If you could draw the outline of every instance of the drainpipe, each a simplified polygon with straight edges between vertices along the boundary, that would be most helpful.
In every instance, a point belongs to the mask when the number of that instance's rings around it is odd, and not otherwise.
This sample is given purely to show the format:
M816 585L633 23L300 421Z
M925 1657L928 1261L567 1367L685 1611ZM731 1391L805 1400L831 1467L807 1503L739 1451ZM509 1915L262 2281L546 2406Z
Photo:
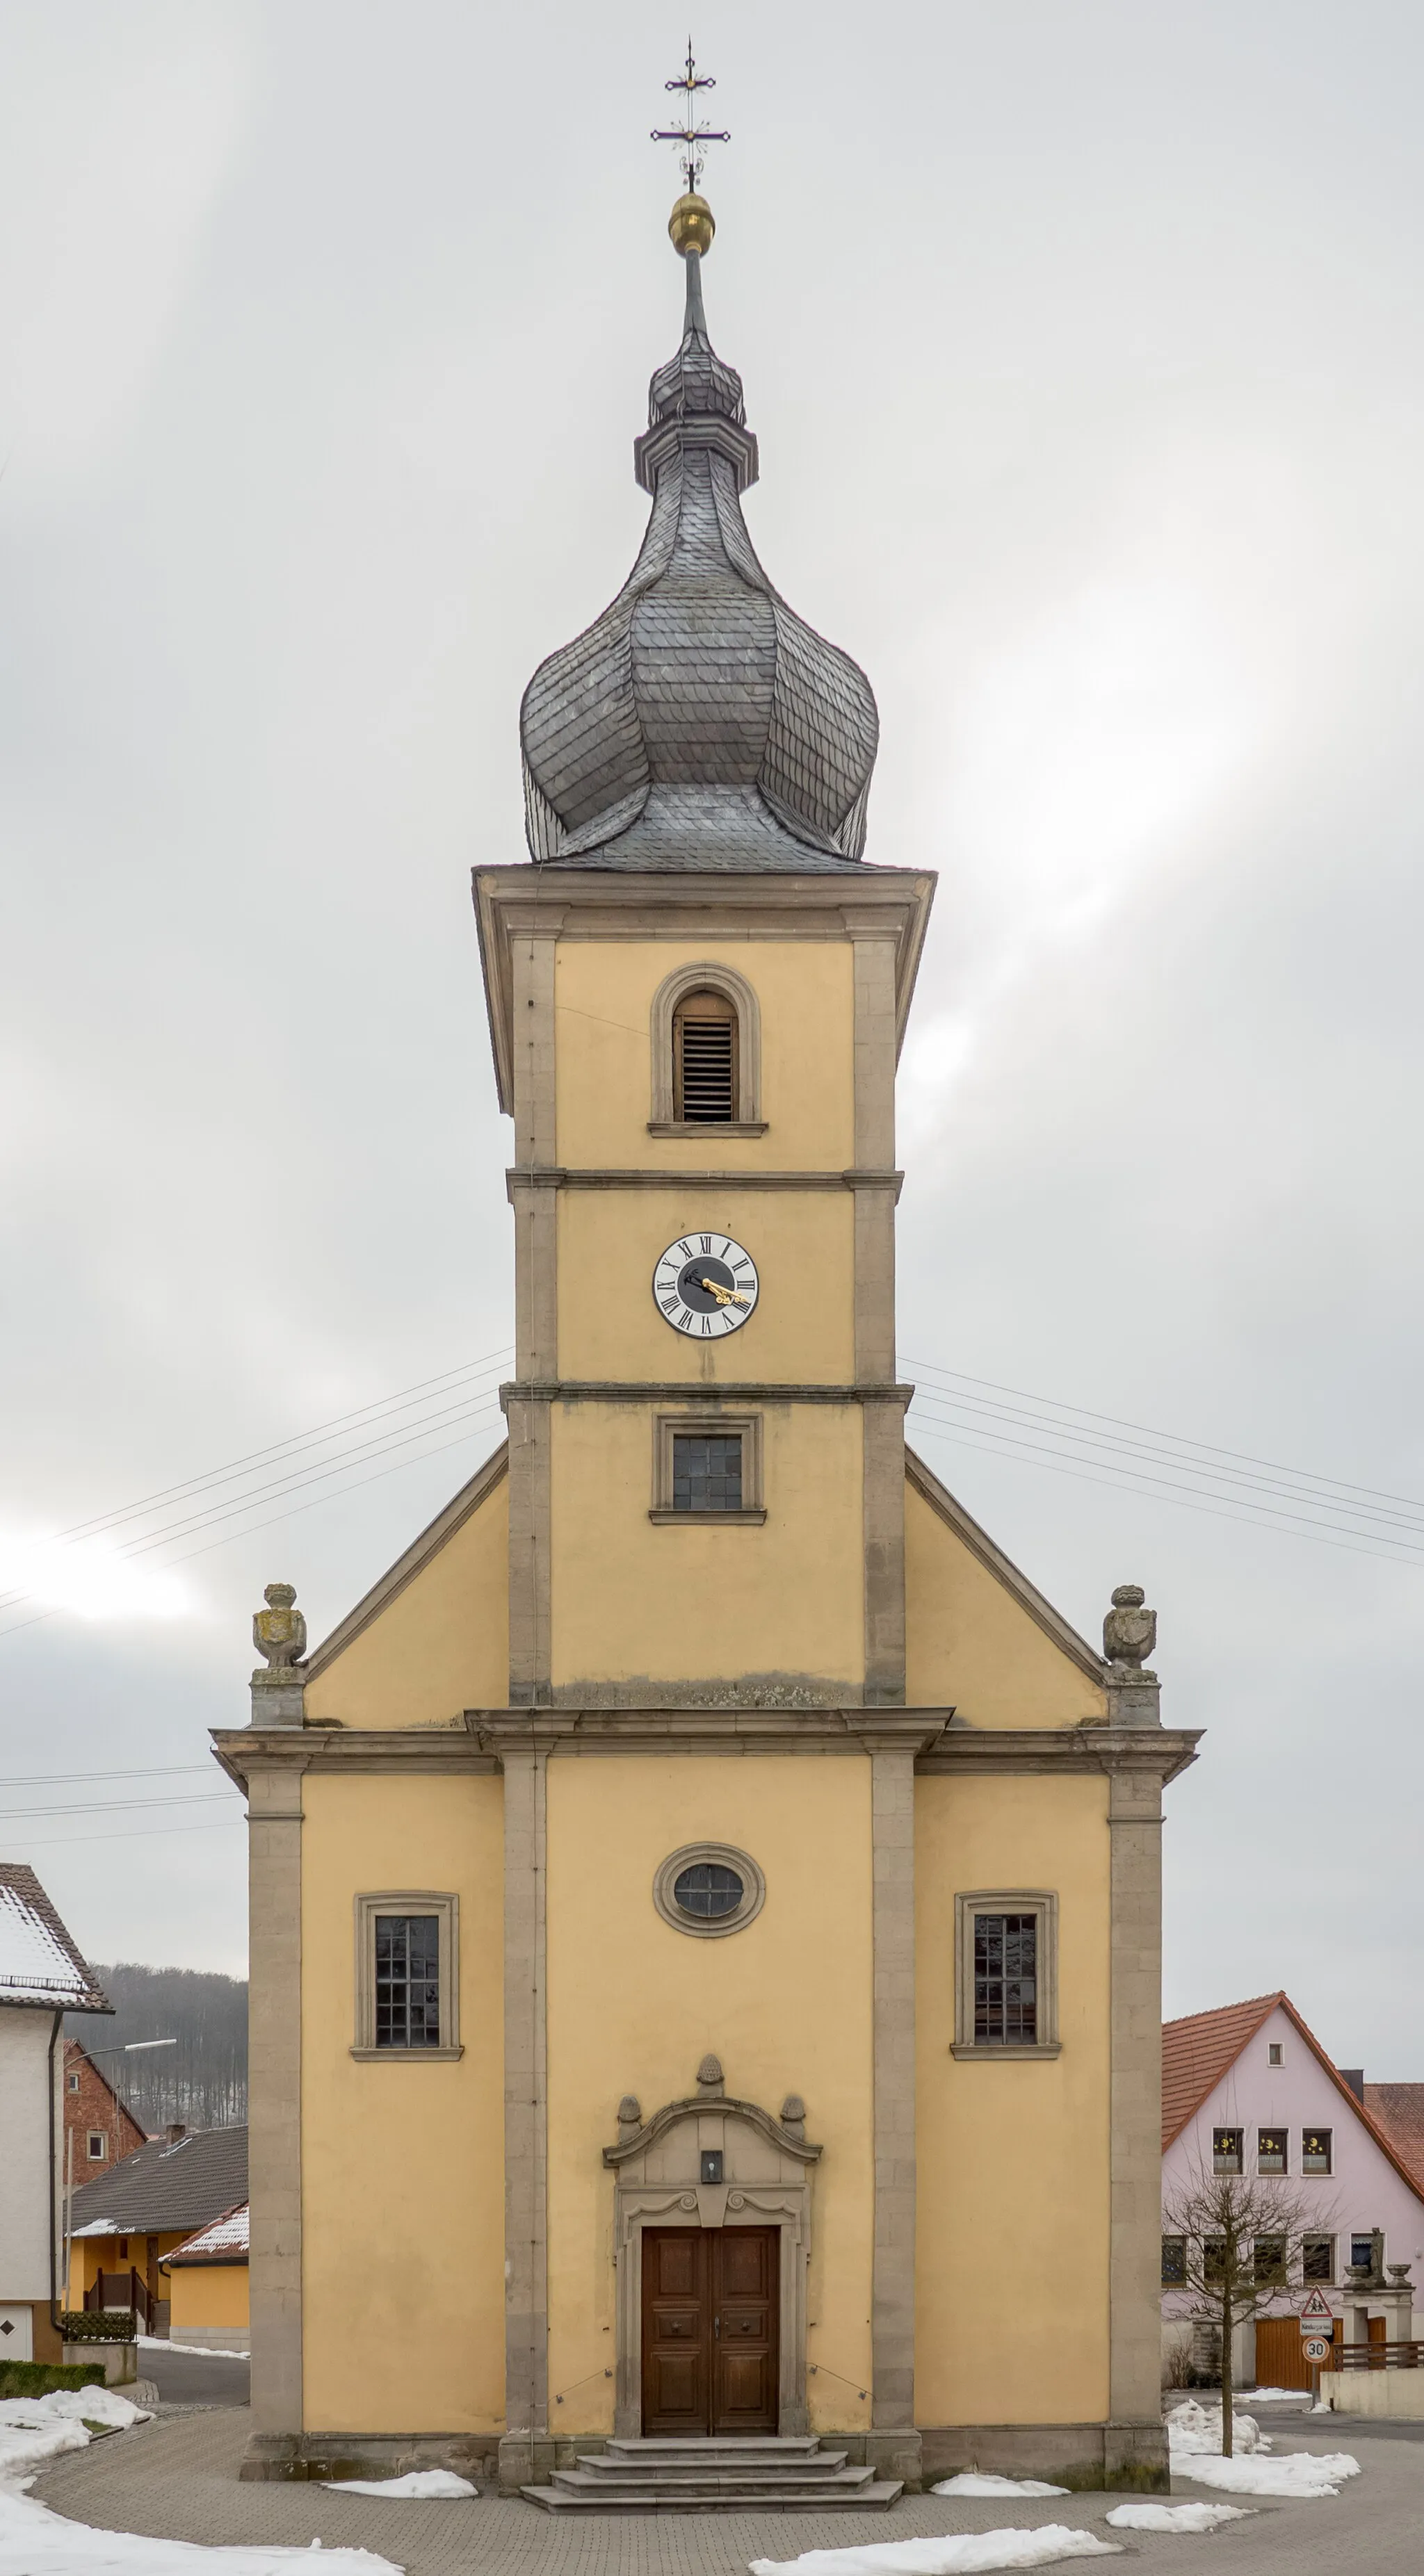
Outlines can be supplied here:
M49 2248L50 2322L63 2344L63 2328L61 2322L57 2260L57 2216L55 2204L56 2152L56 2050L63 2024L64 2015L62 2010L55 2012L48 2052L48 2103L50 2244Z

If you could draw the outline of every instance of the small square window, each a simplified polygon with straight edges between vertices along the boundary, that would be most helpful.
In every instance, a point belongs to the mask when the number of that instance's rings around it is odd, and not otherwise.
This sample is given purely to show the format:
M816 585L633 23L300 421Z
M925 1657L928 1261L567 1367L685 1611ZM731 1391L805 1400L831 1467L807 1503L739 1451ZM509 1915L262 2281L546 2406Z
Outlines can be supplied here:
M1331 2235L1306 2235L1302 2242L1302 2275L1305 2282L1318 2284L1333 2283L1335 2275L1335 2238Z
M71 2073L67 2078L67 2091L72 2094L78 2094L80 2087L80 2076L76 2073Z
M1303 2175L1330 2175L1332 2171L1333 2132L1325 2129L1307 2129L1302 2131L1302 2153L1301 2170Z
M702 2183L710 2185L720 2184L724 2178L724 2150L702 2150L700 2158L700 2179Z
M458 2057L458 1899L454 1896L401 1892L383 1896L361 1895L356 1898L356 2031L353 2054L359 2057L408 2058Z
M1278 2042L1268 2043L1268 2065L1273 2068L1280 2068L1283 2064L1283 2044Z
M1057 2055L1057 1898L1054 1893L956 1895L956 2029L953 2052L956 2056Z
M739 1511L742 1507L742 1435L687 1434L673 1436L673 1510L688 1512Z
M655 1416L651 1520L663 1524L762 1523L766 1517L762 1487L762 1428L760 1415L694 1412L690 1409L682 1413Z
M1186 2241L1182 2236L1164 2236L1161 2245L1161 2282L1164 2287L1184 2286L1187 2278Z
M1218 2128L1213 2131L1213 2171L1219 2174L1241 2174L1243 2170L1243 2154L1244 2132L1238 2128Z
M103 2131L89 2131L87 2138L87 2153L89 2161L98 2161L105 2160L107 2156L107 2137Z
M1258 2133L1257 2169L1261 2175L1284 2175L1287 2170L1286 2132L1262 2128Z

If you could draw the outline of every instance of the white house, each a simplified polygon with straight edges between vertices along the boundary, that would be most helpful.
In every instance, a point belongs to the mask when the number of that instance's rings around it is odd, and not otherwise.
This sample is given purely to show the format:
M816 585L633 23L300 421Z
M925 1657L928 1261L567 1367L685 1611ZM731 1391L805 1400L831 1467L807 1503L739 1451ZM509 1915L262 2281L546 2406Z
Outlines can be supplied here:
M1308 2287L1322 2290L1344 2341L1406 2338L1419 2332L1410 2305L1424 2293L1424 2187L1345 2075L1338 2070L1283 1992L1167 2023L1163 2030L1163 2210L1197 2173L1282 2176L1310 2213L1294 2277L1257 2327L1240 2329L1233 2357L1238 2384L1309 2386L1309 2373L1301 2360L1298 2309ZM1194 2332L1180 2289L1180 2247L1163 2222L1164 2358L1191 2341Z
M61 2299L60 2264L63 2023L66 2010L108 2012L112 2009L33 1871L24 1865L0 1862L0 2359L60 2362L63 2347L57 2321Z

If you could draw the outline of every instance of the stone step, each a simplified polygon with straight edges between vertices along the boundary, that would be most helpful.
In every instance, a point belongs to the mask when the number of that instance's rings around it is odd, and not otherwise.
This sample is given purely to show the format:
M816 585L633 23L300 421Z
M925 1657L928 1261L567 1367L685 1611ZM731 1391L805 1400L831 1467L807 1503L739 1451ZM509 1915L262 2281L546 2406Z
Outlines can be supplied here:
M802 2480L847 2471L848 2454L840 2449L781 2464L729 2459L715 2460L692 2453L656 2464L635 2465L606 2454L579 2455L575 2470L626 2483L713 2475L764 2482L790 2475ZM856 2468L848 2473L868 2478L870 2469Z
M593 2492L571 2492L555 2486L527 2485L520 2493L552 2514L761 2513L803 2509L824 2511L883 2509L893 2505L904 2492L901 2481L874 2481L853 2491L798 2481L767 2483L765 2487L728 2494L691 2495L655 2481L619 2490L600 2482Z
M656 2462L683 2453L702 2459L749 2458L772 2463L778 2460L813 2457L819 2454L819 2436L780 2436L724 2435L716 2436L644 2437L608 2437L604 2455L632 2461Z
M866 2466L828 2466L822 2476L817 2462L798 2470L788 2470L775 2477L748 2469L672 2468L650 2476L635 2478L616 2472L604 2475L584 2466L553 2471L549 2482L560 2491L591 2494L615 2491L622 2494L656 2489L659 2493L744 2495L777 2492L784 2488L830 2493L858 2492L874 2482L874 2471Z

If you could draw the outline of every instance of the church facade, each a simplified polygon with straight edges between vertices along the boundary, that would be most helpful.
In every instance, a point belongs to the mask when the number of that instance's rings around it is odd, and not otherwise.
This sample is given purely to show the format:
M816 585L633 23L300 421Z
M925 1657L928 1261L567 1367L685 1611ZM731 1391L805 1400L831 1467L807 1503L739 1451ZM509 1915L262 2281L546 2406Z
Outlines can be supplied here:
M883 2496L968 2465L1112 2486L1166 2483L1159 2389L1160 1837L1162 1795L1196 1738L1162 1728L1141 1592L1119 1589L1099 1653L1072 1630L907 1447L895 1345L895 1071L935 881L863 855L877 715L865 676L785 605L753 553L741 506L758 464L737 375L711 348L700 286L712 219L694 197L673 214L688 290L682 345L655 377L635 468L652 504L643 550L619 598L530 682L522 725L531 860L477 872L475 900L496 1077L512 1126L518 1341L504 1444L314 1653L289 1586L269 1587L249 1727L215 1737L251 1812L251 2268L254 2434L245 2475L316 2476L341 2463L447 2462L534 2492L609 2441L831 2435Z

